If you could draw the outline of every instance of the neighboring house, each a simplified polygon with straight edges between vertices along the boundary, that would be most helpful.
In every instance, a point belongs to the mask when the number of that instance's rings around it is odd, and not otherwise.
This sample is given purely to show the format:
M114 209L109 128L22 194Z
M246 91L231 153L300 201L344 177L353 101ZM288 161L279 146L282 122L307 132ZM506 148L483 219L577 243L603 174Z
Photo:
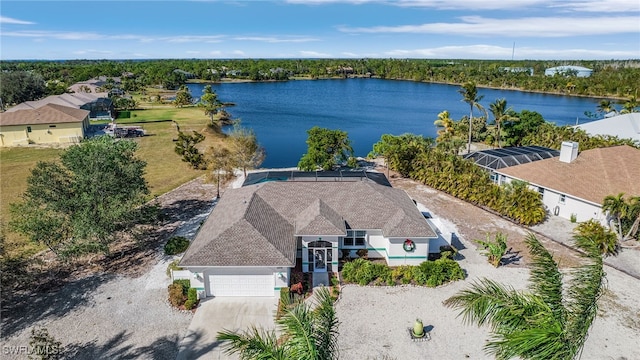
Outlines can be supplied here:
M640 113L626 113L628 114L617 115L575 126L576 127L584 130L591 135L616 136L622 139L631 139L640 143Z
M5 147L18 146L32 144L58 144L77 143L85 137L85 132L89 125L89 111L53 104L48 104L36 109L27 109L0 113L0 146Z
M471 159L479 166L490 172L490 176L494 182L498 181L495 171L506 167L518 165L559 156L560 152L558 150L537 146L524 146L520 147L510 147L495 149L482 150L467 154L463 156L466 159Z
M545 76L553 76L557 74L564 75L564 76L573 75L577 77L590 77L593 71L593 70L585 67L568 65L566 66L560 66L549 68L545 70Z
M339 258L356 255L356 251L367 248L369 258L384 259L390 266L417 265L427 260L429 253L439 252L440 246L450 244L436 232L404 191L380 184L365 176L331 179L314 177L313 173L298 172L296 180L274 181L265 177L262 182L227 190L201 228L178 265L192 272L191 283L206 296L278 296L279 290L290 285L291 272L294 268L313 273L316 278L327 278L327 273L338 271Z
M28 109L36 109L49 104L53 104L80 109L88 110L90 120L114 120L115 108L111 99L109 99L107 93L66 93L59 95L52 95L42 99L34 101L27 101L10 108L5 112L11 112Z
M640 150L627 145L586 150L578 154L578 144L574 142L563 142L560 157L547 159L497 170L501 184L517 179L528 182L532 188L540 192L542 199L550 214L568 219L574 215L578 222L594 219L606 224L608 219L601 209L604 198L609 195L616 195L623 192L627 196L640 196Z

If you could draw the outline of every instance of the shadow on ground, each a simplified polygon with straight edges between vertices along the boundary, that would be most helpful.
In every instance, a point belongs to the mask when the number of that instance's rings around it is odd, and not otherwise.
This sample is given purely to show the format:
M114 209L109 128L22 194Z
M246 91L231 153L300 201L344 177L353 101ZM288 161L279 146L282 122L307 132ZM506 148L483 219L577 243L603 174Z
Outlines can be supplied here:
M173 221L186 221L192 218L193 214L199 214L206 211L213 205L213 201L206 201L194 199L186 199L184 200L178 200L166 205L162 206L161 210L163 218L170 219Z
M69 283L56 291L48 292L21 294L13 296L10 300L3 301L1 312L2 316L1 331L2 337L5 338L15 335L39 321L46 319L63 317L78 306L86 306L91 305L91 300L92 295L97 288L114 277L113 274L92 276Z
M65 358L94 360L99 359L151 359L160 360L164 359L171 360L176 359L178 352L178 345L180 340L177 335L158 338L152 343L146 346L136 347L126 344L131 337L130 333L122 331L109 340L100 344L96 342L76 343L70 344L65 346L63 352ZM219 345L219 343L207 344L202 344L203 333L196 332L192 334L185 345L190 349L190 354L195 358L199 357L208 353Z

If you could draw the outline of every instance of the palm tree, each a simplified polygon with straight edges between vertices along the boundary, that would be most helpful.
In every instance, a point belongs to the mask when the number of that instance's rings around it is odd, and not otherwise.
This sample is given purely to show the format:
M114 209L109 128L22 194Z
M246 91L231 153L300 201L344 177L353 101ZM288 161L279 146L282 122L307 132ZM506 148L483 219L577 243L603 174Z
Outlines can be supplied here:
M620 113L632 113L637 111L636 109L640 104L635 96L631 96L628 100L623 103L622 102L623 109Z
M336 359L338 354L337 342L338 334L337 329L338 323L332 299L327 288L322 288L315 292L318 300L315 309L304 303L300 303L290 310L287 310L284 316L275 321L279 327L282 337L278 338L275 331L260 330L254 327L247 331L239 333L226 330L218 333L217 340L225 343L225 351L226 355L239 354L242 360L260 359L287 360L291 359L322 360Z
M496 135L497 139L498 147L501 148L500 138L501 132L501 123L504 121L509 121L514 119L509 113L511 111L511 107L507 108L507 103L506 99L502 98L501 99L497 99L492 103L490 105L490 110L495 120L497 128L497 131Z
M612 101L607 99L603 99L601 100L600 100L597 106L597 112L602 114L603 116L611 112L616 112L616 110Z
M636 196L629 199L628 206L628 213L630 216L637 215L629 230L624 239L630 239L634 237L637 233L640 227L640 196Z
M629 205L625 201L624 197L624 193L619 193L617 196L611 195L605 197L603 201L602 210L608 212L609 216L615 218L617 221L617 232L619 241L623 241L622 219L626 217L629 210ZM611 229L613 227L610 225Z
M485 111L481 104L479 103L483 98L485 96L479 96L477 92L477 88L474 82L465 82L458 91L463 97L463 101L470 105L469 127L468 142L468 153L472 152L471 151L472 131L473 119L473 109L476 108L481 111Z
M450 117L449 111L445 110L438 114L438 118L434 121L434 125L440 129L437 132L438 136L436 140L438 142L446 141L450 140L454 133L454 121Z
M529 292L517 291L486 278L474 283L470 289L464 290L445 301L445 305L459 310L465 322L481 325L489 325L493 334L484 349L498 359L507 359L518 357L524 359L548 359L567 360L574 359L582 349L589 329L597 313L597 302L603 291L604 272L602 258L595 243L589 237L579 236L574 237L576 243L584 252L581 256L587 260L585 264L575 270L567 283L567 288L563 290L563 279L557 263L534 235L530 234L525 238L532 258Z

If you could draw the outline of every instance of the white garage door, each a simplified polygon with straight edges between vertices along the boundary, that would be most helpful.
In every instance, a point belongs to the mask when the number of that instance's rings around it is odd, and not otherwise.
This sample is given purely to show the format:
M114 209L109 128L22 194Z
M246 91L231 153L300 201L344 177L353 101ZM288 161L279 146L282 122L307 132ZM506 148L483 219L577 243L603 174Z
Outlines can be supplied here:
M274 275L209 275L209 285L210 292L209 296L274 296Z

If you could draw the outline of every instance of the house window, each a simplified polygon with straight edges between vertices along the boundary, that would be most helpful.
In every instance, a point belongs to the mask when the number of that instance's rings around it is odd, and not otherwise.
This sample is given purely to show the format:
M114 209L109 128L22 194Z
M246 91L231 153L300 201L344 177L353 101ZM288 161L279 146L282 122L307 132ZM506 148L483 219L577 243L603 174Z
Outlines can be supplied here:
M566 199L566 195L562 194L561 194L559 199L559 203L561 204L565 204Z
M56 128L56 125L49 125L49 128Z
M347 235L344 237L343 241L343 245L346 246L365 246L366 231L362 230L347 230Z
M27 132L30 133L32 132L32 130L31 126L27 126Z
M544 188L542 187L538 187L538 192L541 196L542 198L544 195Z

